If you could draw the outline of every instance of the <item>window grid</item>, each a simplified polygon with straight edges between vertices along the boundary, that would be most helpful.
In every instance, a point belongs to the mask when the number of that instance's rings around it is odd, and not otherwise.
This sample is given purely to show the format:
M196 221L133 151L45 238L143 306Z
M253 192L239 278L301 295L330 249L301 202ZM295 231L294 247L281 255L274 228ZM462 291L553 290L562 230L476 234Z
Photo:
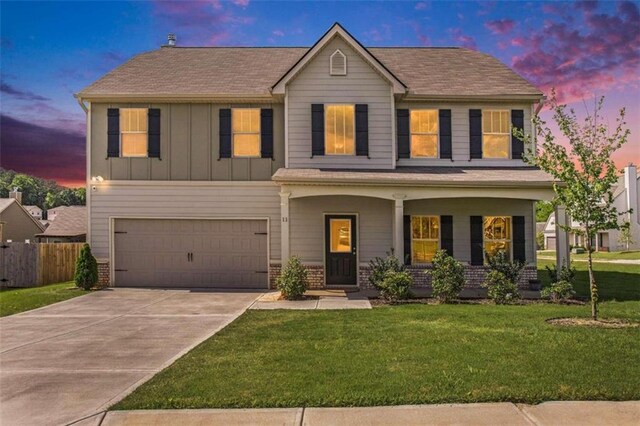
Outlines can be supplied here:
M438 110L410 110L410 117L411 141L411 158L438 158L439 124Z
M234 108L232 111L232 139L233 157L260 157L261 153L260 139L261 135L260 120L260 109L254 108Z
M120 111L120 152L122 157L146 157L148 154L148 109L144 108L122 108Z
M439 216L411 216L411 230L412 263L430 263L432 259L439 247L440 235Z
M512 258L512 246L511 241L512 227L511 223L513 219L509 216L485 216L483 219L483 233L484 241L483 246L485 254L494 255L500 250L505 251Z
M325 155L355 155L355 104L334 104L332 105L325 105Z
M509 110L483 110L482 115L483 141L483 158L507 159L510 158L510 140L511 124Z

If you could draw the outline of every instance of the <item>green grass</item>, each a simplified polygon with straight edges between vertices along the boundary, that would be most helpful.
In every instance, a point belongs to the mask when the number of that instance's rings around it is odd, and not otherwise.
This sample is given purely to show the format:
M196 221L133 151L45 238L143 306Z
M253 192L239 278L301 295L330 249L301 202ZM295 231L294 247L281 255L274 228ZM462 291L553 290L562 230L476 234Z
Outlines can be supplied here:
M236 407L360 406L435 403L506 401L533 403L549 400L638 400L640 395L636 379L640 373L640 329L600 329L580 327L562 328L550 325L544 320L556 317L589 316L589 306L537 304L520 306L468 305L406 305L381 307L370 310L334 311L248 311L236 321L147 382L113 408L121 409ZM598 275L605 298L626 301L608 301L601 304L601 316L640 320L640 268L630 269L625 266L598 264ZM580 271L578 291L584 293L584 274Z
M591 257L596 260L640 260L640 251L626 251L624 252L594 252ZM548 257L551 256L555 257L555 250L544 250L542 251L538 251L538 255L544 256ZM571 256L572 259L581 260L587 260L587 253L577 254L572 253Z
M73 282L66 282L64 283L54 284L40 287L17 289L2 289L0 292L0 317L14 314L34 309L82 295L88 292L77 288Z

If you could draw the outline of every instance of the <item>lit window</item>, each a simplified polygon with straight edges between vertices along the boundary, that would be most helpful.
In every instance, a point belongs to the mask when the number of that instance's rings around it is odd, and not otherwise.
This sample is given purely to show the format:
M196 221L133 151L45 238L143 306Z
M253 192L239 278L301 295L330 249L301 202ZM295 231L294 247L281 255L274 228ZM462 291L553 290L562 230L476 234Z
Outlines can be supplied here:
M121 157L146 157L148 154L148 110L145 108L127 108L125 109L120 109L121 148Z
M261 153L260 126L260 109L237 108L232 110L233 154L234 157L259 157Z
M438 110L411 110L410 115L411 143L411 157L424 157L437 158L438 154Z
M486 110L482 112L483 122L483 158L510 158L510 134L511 124L508 110L500 110L492 111Z
M330 219L330 239L331 237L330 245L332 253L342 253L351 251L351 219Z
M329 155L353 155L355 151L354 129L355 125L355 109L354 105L327 105L325 108L325 153Z
M439 216L411 216L412 230L412 263L427 263L431 262L433 257L438 249L439 245Z
M499 251L505 251L510 257L511 253L511 217L505 216L486 216L484 219L484 250L489 256L493 256Z

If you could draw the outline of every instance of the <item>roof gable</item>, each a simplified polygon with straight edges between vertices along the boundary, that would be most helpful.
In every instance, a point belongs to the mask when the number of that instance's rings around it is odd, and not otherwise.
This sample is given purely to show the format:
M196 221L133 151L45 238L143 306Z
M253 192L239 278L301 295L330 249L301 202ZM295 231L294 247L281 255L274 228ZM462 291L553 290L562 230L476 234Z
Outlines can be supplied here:
M339 24L335 23L272 87L272 94L284 94L286 85L300 73L308 63L314 59L334 38L339 37L370 65L377 72L392 85L395 94L404 94L406 91L406 85L401 81L381 62L353 37Z

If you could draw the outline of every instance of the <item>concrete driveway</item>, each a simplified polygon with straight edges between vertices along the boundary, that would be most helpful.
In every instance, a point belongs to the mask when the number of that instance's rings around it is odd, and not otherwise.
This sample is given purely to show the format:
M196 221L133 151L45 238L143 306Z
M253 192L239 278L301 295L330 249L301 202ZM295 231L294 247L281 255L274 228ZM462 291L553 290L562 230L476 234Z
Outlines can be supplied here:
M69 424L107 408L198 344L237 318L262 293L258 291L216 291L128 289L108 289L28 312L0 319L0 424L4 426L17 425Z

